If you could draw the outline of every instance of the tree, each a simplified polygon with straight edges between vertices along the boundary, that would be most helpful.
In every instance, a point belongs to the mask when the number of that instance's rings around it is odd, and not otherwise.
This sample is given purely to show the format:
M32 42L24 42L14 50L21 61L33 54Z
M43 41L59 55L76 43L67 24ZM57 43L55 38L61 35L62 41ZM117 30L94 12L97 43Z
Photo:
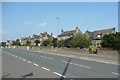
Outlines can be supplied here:
M79 34L77 34L77 35L73 37L72 42L72 46L75 47L81 47L79 48L90 47L88 46L92 43L90 39L88 39L85 35Z
M73 47L72 42L73 37L70 38L66 40L64 40L64 41L63 44L64 42L64 47L71 48L69 47Z
M18 38L17 40L12 42L12 45L20 46L20 42Z
M120 32L117 32L116 35L116 48L119 49L120 49Z
M118 33L106 34L101 38L101 45L102 47L115 48L119 49L120 47L120 32L116 32Z
M53 38L51 42L53 43L51 44L55 47L53 48L57 47L57 38Z
M62 40L57 40L57 43L58 47L63 47L64 45L64 41Z
M31 41L26 41L26 46L30 46L31 45Z
M37 47L40 42L39 40L35 40L36 45Z
M48 46L51 42L52 38L50 36L49 38L44 41L43 41L42 45L44 46Z
M103 47L107 47L112 48L116 46L116 34L106 34L101 38L102 42L101 40L101 46Z
M1 42L1 46L5 47L6 46L6 42Z

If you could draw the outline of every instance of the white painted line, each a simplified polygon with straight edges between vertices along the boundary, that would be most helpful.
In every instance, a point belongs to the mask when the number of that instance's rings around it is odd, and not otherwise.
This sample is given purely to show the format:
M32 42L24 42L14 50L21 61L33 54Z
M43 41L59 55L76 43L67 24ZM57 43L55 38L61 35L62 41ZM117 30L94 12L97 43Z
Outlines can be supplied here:
M34 63L33 64L33 65L38 66L40 66L38 64Z
M18 56L14 56L17 58L18 58Z
M120 75L120 74L113 72L112 73L112 74L119 75Z
M55 74L60 76L65 77L65 76L57 72L52 72Z
M88 66L86 66L74 63L69 62L69 65L70 64L71 64L82 67L87 68L91 68ZM68 63L68 62L63 60L62 62L67 63Z
M27 61L28 63L32 63L33 62Z
M43 67L41 67L45 70L50 71L50 69Z
M14 56L15 58L15 55L11 55Z
M20 56L19 59L22 59Z
M26 61L24 58L23 61Z
M43 58L52 60L54 58L49 57L41 56L39 56Z

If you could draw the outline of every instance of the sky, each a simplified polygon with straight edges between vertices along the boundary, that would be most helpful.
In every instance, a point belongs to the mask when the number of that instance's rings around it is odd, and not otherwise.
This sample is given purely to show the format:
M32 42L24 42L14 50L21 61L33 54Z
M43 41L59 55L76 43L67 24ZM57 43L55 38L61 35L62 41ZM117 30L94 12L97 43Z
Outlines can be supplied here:
M116 2L3 2L2 5L2 31L0 34L2 34L2 41L11 40L15 40L15 39L27 36L31 36L34 34L39 34L47 31L50 35L52 32L54 36L58 36L56 35L60 34L61 29L63 29L65 31L72 30L76 28L77 25L83 33L87 30L91 31L105 29L115 27L117 31L118 29L118 3ZM59 18L58 22L56 18L57 17Z

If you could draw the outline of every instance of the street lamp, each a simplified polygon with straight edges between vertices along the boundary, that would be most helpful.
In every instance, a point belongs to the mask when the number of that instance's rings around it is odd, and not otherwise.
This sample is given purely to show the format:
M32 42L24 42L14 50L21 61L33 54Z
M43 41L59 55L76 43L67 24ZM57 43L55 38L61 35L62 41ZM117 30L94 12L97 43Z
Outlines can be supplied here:
M57 30L59 36L59 17L55 17L55 18L57 21ZM57 49L58 47L58 42L57 43ZM58 39L56 40L58 41Z

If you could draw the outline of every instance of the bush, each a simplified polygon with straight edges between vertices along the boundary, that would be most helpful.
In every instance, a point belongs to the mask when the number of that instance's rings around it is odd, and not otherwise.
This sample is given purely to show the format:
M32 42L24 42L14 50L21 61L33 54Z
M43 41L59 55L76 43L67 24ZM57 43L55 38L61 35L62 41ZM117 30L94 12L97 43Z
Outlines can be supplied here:
M51 38L46 39L45 41L43 41L42 45L44 46L48 46L51 42Z
M36 45L37 47L40 42L39 40L35 40Z
M76 47L85 48L89 47L90 44L92 44L91 40L86 37L86 36L81 34L77 34L74 38L73 36L72 42L72 46L76 48Z
M104 47L113 48L120 49L120 32L116 32L118 33L108 34L104 35L101 39L101 46Z

